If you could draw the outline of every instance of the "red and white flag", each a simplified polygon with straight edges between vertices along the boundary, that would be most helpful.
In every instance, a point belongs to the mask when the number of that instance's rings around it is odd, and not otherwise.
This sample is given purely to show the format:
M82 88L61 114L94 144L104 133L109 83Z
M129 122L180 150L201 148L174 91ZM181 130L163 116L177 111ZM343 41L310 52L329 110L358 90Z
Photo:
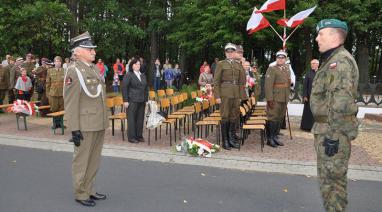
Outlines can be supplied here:
M276 10L284 10L286 7L286 0L267 0L256 13L270 12Z
M253 12L247 24L247 30L249 35L250 35L255 32L260 30L269 26L270 24L268 21L261 13L257 14L255 12L259 10L255 7Z
M277 23L283 26L287 26L293 28L303 23L304 20L315 10L317 6L314 6L314 7L300 12L293 16L288 20L281 21L283 20L280 19ZM283 21L285 24L285 25L282 23Z

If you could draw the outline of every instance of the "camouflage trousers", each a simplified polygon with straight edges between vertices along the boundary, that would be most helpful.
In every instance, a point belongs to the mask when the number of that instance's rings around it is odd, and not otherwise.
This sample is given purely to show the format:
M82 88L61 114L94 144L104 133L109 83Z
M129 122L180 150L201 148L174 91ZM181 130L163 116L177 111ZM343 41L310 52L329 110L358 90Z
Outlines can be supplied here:
M324 207L327 212L336 212L345 211L348 202L347 199L347 176L348 164L351 152L351 142L347 137L343 135L339 135L339 144L338 153L332 157L328 157L325 153L325 147L322 145L326 134L315 134L314 137L315 138L314 142L315 148L317 155L317 173L321 194L323 201Z

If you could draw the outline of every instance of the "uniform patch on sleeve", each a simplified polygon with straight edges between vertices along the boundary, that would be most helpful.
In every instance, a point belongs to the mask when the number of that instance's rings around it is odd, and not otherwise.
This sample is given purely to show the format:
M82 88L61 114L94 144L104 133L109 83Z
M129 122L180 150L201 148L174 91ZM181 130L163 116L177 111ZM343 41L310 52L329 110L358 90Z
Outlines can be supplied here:
M268 78L271 76L269 74L265 76Z
M71 77L67 77L65 81L65 86L70 86L72 83L72 78Z
M337 62L333 62L335 63L331 63L329 66L330 69L335 69L337 65Z

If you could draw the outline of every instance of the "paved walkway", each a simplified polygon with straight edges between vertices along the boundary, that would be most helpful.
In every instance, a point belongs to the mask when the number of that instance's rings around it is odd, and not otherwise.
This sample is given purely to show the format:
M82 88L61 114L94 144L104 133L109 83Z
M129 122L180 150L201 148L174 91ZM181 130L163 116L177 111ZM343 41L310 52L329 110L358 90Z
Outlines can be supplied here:
M246 142L241 151L233 150L229 151L223 150L209 159L189 157L175 152L174 146L170 147L168 137L166 137L164 129L162 127L162 139L155 141L152 131L152 142L149 147L147 143L131 144L122 140L121 132L117 130L115 136L111 136L111 129L106 130L104 155L119 157L175 163L179 163L244 170L253 170L269 172L277 172L293 174L300 174L310 176L316 175L315 158L315 152L313 146L313 137L311 133L306 132L299 130L300 117L291 117L291 125L293 136L293 140L289 139L288 131L282 130L285 135L281 137L285 145L284 147L275 148L265 147L263 152L260 151L260 136L256 133L252 133ZM45 149L56 151L73 151L72 143L67 142L69 135L67 131L65 135L53 134L50 129L51 122L51 118L32 117L28 117L28 131L21 130L17 131L15 116L12 114L0 114L0 144ZM353 142L350 166L349 177L355 179L382 180L382 142L379 140L382 135L382 124L377 122L363 120L358 138ZM210 135L207 139L210 141L215 141L214 135ZM145 138L147 141L147 131L145 131ZM116 130L120 125L116 122ZM181 135L183 136L183 129Z

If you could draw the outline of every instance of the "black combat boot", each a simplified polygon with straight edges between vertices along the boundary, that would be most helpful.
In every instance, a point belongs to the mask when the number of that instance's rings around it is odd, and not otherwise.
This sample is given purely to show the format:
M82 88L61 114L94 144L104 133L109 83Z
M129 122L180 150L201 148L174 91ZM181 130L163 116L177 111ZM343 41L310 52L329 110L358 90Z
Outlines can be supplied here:
M280 122L274 122L275 124L275 131L273 139L274 143L279 146L284 146L284 144L280 141L278 136L280 132L280 128L281 124Z
M229 145L234 148L239 148L239 144L235 138L234 136L236 133L235 125L234 122L228 122L228 137Z
M266 126L267 134L267 145L275 148L278 146L274 143L273 136L274 138L274 131L275 133L274 129L273 131L274 125L272 121L268 121Z
M228 125L227 123L229 122L222 121L221 124L221 129L222 145L223 149L230 150L231 150L231 146L229 145L228 138Z
M236 143L240 142L241 139L238 135L237 137L236 130L236 122L230 122L229 127L230 125L230 131L232 134L234 138Z

